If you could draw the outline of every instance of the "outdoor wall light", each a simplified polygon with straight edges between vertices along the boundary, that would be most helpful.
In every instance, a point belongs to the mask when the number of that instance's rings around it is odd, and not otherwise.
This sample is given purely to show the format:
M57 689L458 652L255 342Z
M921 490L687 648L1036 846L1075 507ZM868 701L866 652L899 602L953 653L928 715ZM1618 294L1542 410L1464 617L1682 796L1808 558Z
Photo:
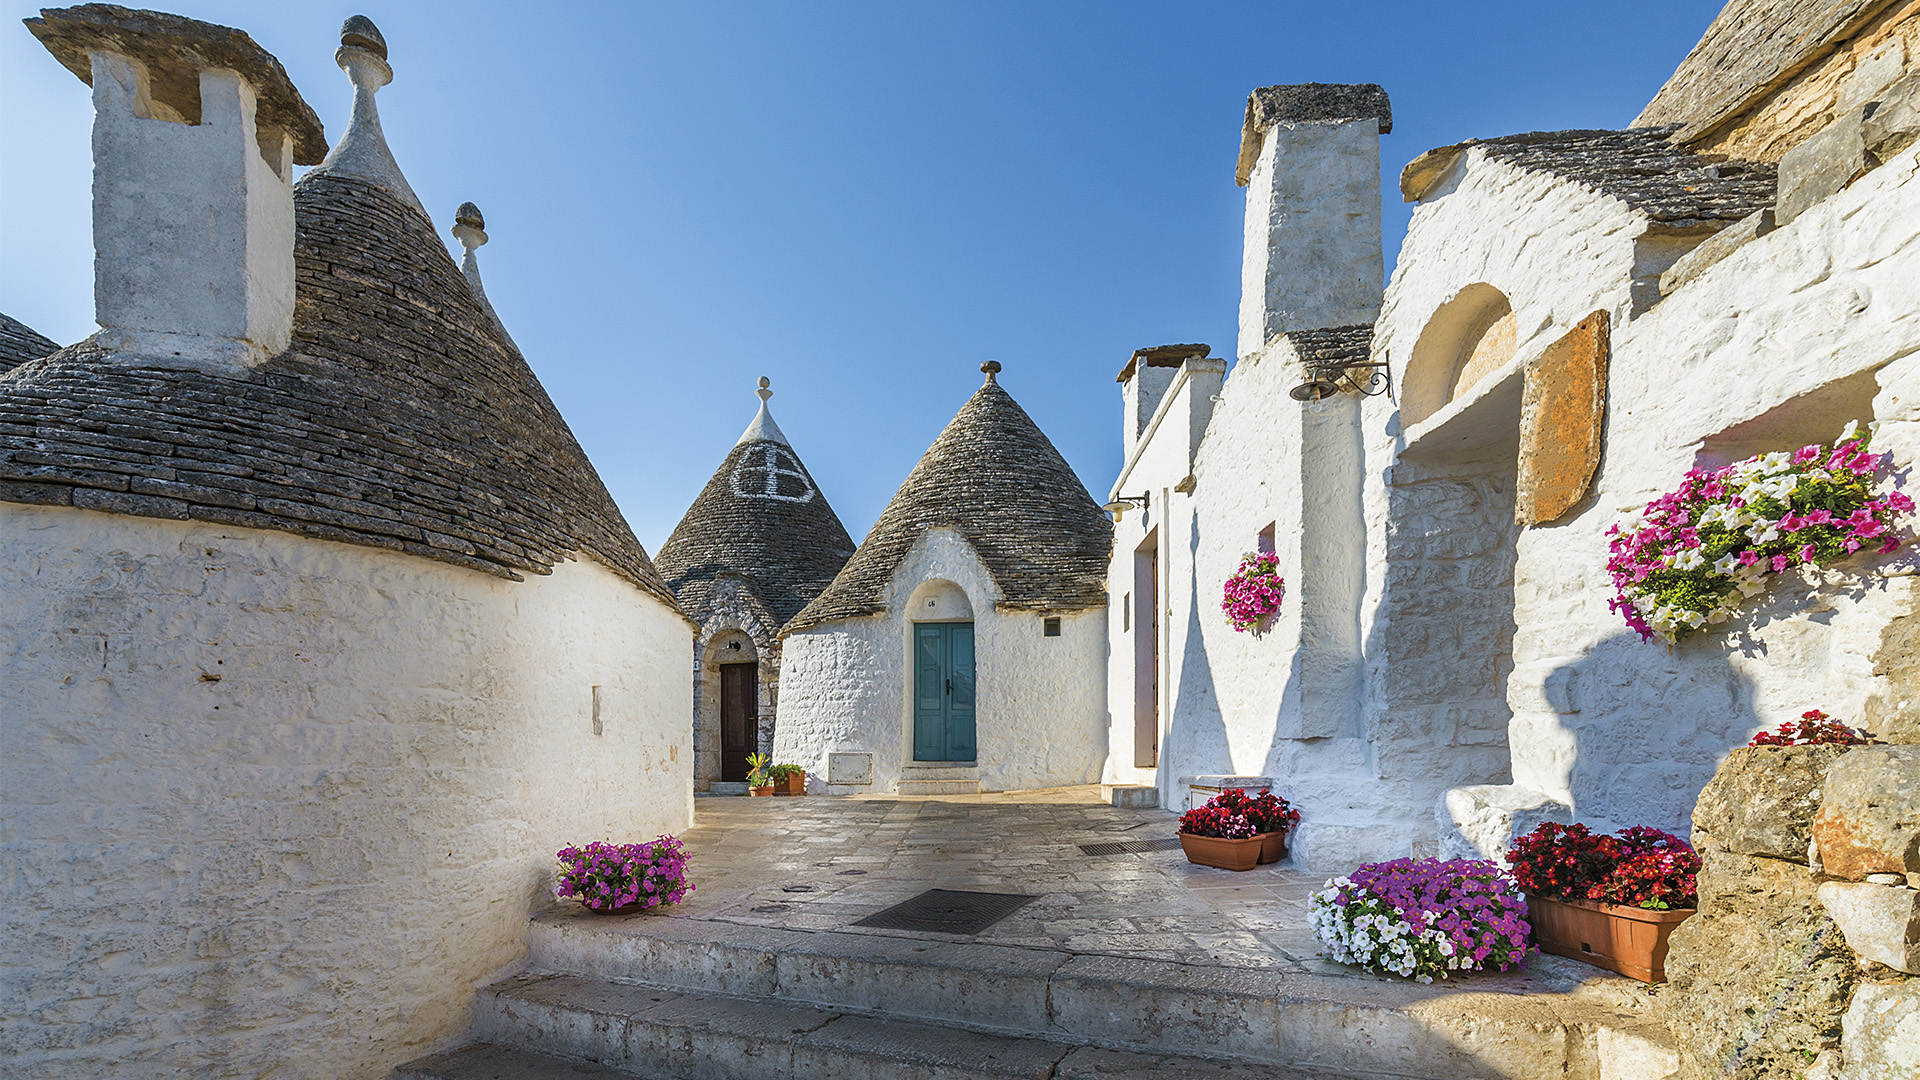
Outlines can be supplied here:
M1113 514L1116 523L1121 520L1125 510L1131 505L1138 505L1143 511L1149 508L1150 502L1150 492L1145 492L1138 496L1121 496L1103 506L1102 509Z
M1352 390L1366 396L1376 396L1383 393L1391 394L1392 384L1389 360L1384 357L1381 361L1361 360L1342 361L1338 360L1310 364L1308 370L1309 380L1291 389L1290 395L1293 399L1304 402L1318 401L1344 390Z

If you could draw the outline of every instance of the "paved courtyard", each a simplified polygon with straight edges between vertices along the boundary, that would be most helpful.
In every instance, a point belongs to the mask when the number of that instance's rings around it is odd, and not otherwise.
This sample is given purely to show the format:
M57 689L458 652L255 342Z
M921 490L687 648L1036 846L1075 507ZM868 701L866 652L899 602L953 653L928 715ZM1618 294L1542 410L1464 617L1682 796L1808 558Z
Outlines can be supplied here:
M693 828L686 834L696 892L666 912L671 917L793 929L970 941L1089 954L1369 979L1379 978L1322 958L1308 922L1308 898L1328 876L1289 869L1285 863L1239 873L1190 865L1179 850L1087 856L1078 844L1174 838L1177 816L1164 810L1114 809L1093 786L1029 792L911 797L698 798ZM963 936L856 926L856 921L932 888L1034 894L1039 897L977 935ZM1583 991L1644 998L1644 987L1583 964L1554 957L1535 957L1523 973L1471 976L1474 989L1511 993Z

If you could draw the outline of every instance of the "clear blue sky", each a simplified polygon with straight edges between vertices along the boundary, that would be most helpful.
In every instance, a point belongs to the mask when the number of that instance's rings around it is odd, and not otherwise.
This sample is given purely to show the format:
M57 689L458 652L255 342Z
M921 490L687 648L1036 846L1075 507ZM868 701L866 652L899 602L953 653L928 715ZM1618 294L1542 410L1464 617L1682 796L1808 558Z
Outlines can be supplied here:
M384 30L397 78L378 98L393 152L443 233L461 200L481 205L492 237L481 258L490 297L649 550L656 549L753 415L756 376L773 378L775 415L856 539L863 535L920 454L978 384L981 360L1001 360L1002 379L1101 499L1120 465L1117 371L1138 346L1203 340L1230 357L1236 320L1242 196L1232 179L1245 98L1253 86L1300 82L1380 82L1392 97L1396 127L1382 142L1388 267L1408 221L1394 182L1403 163L1435 145L1526 130L1626 126L1718 13L1718 0L1620 0L1610 3L1007 3L838 2L543 4L389 2L369 7L183 0L166 10L244 29L283 62L334 138L344 129L350 88L331 60L342 18L364 11ZM35 8L5 0L0 58L0 308L66 345L92 332L88 91L17 24Z

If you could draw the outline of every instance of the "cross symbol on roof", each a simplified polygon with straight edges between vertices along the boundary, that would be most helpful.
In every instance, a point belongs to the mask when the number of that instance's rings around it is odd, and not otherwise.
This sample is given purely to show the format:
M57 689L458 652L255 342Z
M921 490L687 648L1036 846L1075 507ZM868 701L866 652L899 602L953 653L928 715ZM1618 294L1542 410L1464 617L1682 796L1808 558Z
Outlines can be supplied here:
M813 500L817 492L791 452L777 445L770 444L749 453L736 468L729 479L732 491L737 497L803 503ZM797 483L787 485L787 494L781 491L783 478L788 478Z

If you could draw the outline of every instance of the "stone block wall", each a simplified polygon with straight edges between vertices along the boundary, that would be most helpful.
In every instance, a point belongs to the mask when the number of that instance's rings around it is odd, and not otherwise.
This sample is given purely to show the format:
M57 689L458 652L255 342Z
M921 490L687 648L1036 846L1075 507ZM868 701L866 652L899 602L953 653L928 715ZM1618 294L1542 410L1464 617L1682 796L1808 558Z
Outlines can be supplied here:
M1704 790L1695 811L1693 840L1706 863L1700 877L1699 913L1675 930L1666 967L1671 981L1660 1000L1682 1055L1685 1077L1720 1080L1883 1080L1913 1076L1920 1061L1920 890L1920 791L1920 746L1748 747L1733 751Z

